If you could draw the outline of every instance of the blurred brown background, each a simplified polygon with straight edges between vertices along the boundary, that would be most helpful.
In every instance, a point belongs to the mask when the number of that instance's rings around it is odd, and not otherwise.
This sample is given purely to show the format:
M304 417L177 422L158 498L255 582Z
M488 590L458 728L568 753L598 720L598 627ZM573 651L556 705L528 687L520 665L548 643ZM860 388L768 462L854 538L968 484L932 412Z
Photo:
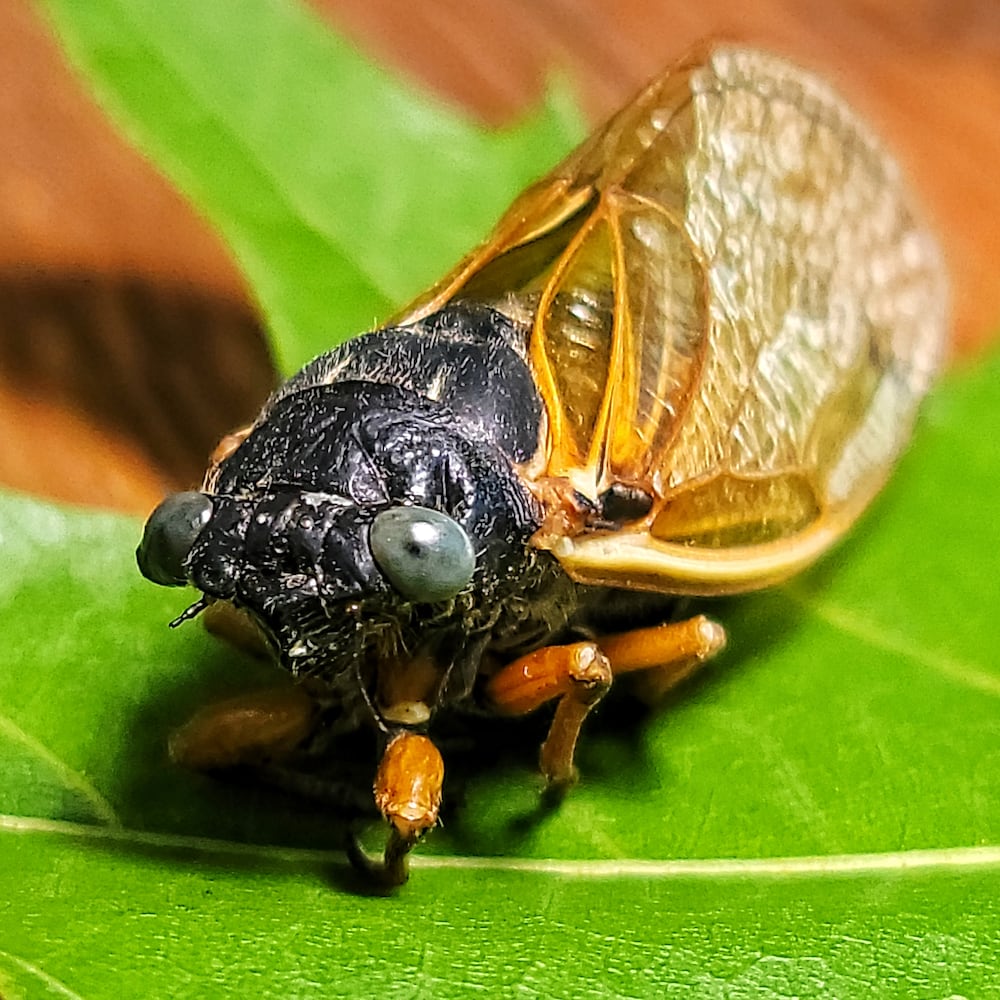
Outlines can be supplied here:
M167 489L196 483L206 454L221 434L252 415L275 378L242 280L214 235L155 172L119 139L66 66L44 22L26 0L0 0L0 327L0 484L66 500L145 513ZM945 242L954 280L955 337L958 352L978 351L1000 328L1000 6L993 0L845 0L841 2L620 0L312 0L322 17L376 58L490 123L507 122L538 99L548 70L561 67L577 85L590 119L599 120L696 40L718 34L767 45L824 72L874 120L906 165Z

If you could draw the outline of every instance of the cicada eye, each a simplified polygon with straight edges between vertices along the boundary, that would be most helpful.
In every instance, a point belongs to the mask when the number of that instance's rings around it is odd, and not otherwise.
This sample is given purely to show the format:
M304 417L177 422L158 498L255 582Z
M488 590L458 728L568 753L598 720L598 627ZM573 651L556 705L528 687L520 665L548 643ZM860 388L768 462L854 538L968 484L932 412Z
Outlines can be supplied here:
M196 539L211 516L213 508L211 499L203 493L190 491L177 493L167 497L152 513L146 523L141 541L136 551L137 562L143 575L152 582L166 586L180 586L187 582L184 563Z
M375 561L394 587L405 597L413 601L432 602L446 600L458 594L471 580L475 567L475 557L468 534L452 517L434 510L416 506L391 508L376 515L370 531L370 545Z

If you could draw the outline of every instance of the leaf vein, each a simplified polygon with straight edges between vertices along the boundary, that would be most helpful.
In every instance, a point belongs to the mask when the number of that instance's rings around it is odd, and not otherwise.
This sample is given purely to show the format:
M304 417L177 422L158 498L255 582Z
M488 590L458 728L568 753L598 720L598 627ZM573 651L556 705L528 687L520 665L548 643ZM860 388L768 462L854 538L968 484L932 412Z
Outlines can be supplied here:
M70 989L63 983L34 964L9 952L0 950L0 957L17 966L26 972L36 977L57 993L72 1000L83 1000L81 995Z
M0 714L0 733L25 747L31 753L51 767L62 781L66 788L79 794L88 802L93 810L95 818L114 827L120 827L120 821L110 803L85 776L56 755L40 741L21 728L8 716Z
M811 612L821 620L880 650L902 656L920 664L957 683L993 697L1000 698L1000 679L963 660L936 649L925 647L884 626L866 619L847 609L812 595L808 597L786 585L782 590L788 598L807 612Z
M593 878L716 878L758 876L832 875L913 871L935 868L1000 867L1000 844L963 847L915 849L897 852L753 858L721 858L656 860L636 858L617 858L608 860L524 858L477 856L422 855L412 859L415 869L473 870ZM169 834L0 814L0 832L19 834L52 834L88 840L104 840L135 846L254 857L271 862L328 864L343 859L341 851L249 844L181 834Z

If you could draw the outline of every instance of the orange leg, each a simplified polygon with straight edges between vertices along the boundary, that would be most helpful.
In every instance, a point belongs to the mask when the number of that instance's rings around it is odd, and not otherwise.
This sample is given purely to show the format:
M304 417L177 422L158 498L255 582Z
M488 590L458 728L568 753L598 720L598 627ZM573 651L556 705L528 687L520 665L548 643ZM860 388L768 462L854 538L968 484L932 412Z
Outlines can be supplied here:
M559 701L548 736L541 749L540 764L542 772L550 786L567 786L575 780L574 753L581 726L587 714L609 688L612 680L612 667L608 659L594 642L581 642L568 645L544 647L520 658L505 666L488 682L487 693L497 710L505 714L524 714L557 697Z
M609 688L613 675L647 670L661 693L682 680L725 646L725 633L722 627L701 615L685 621L666 624L564 646L543 647L506 665L490 679L486 691L498 712L515 715L528 713L554 698L560 698L550 730L541 752L541 769L550 786L565 787L575 779L574 750L584 718Z
M391 888L403 884L408 878L406 859L409 852L426 831L436 824L441 803L444 767L440 753L428 737L405 730L393 737L386 748L376 775L373 791L376 805L389 824L390 830L381 865L370 860L355 841L349 846L349 856L354 864Z
M722 626L702 614L683 621L665 624L604 637L599 640L600 647L610 660L614 675L642 671L643 689L647 696L660 697L689 677L725 647L726 633Z
M260 764L285 758L313 731L315 704L303 689L292 687L253 692L216 703L201 710L171 736L169 743L170 756L176 762L191 769L212 770L247 764Z

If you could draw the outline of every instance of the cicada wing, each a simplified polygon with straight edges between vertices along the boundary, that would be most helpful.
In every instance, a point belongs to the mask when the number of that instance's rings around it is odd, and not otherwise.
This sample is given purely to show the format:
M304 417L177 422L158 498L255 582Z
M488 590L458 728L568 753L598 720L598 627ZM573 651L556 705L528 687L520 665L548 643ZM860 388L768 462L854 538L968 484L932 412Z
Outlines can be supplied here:
M506 312L529 328L526 351L546 406L550 433L540 474L566 477L589 496L618 480L649 481L696 377L708 331L705 273L695 247L683 229L684 153L691 146L690 75L701 63L693 59L660 78L595 133L548 176L520 195L484 242L395 321L416 321L457 298L486 303ZM650 158L659 165L654 182L633 193L627 182L636 172L648 174Z
M811 560L841 535L879 489L908 437L917 407L941 356L947 327L947 284L939 247L917 217L893 159L848 105L827 84L775 55L722 45L690 59L651 84L550 176L517 200L489 240L434 291L426 308L466 295L507 308L530 326L528 355L548 411L549 439L538 475L563 478L592 499L616 481L640 488L654 497L649 517L616 536L601 534L547 540L575 577L590 582L714 593L772 583Z

